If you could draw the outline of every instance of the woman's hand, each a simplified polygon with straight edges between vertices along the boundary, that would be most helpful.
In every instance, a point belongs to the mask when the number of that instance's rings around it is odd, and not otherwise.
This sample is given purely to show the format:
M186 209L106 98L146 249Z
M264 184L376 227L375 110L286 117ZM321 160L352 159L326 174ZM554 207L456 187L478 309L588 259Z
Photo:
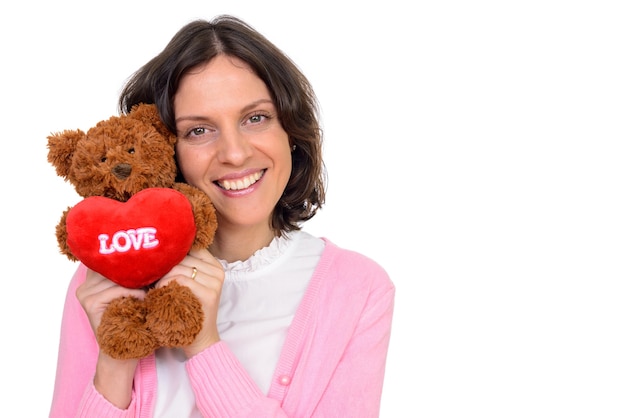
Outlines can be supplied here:
M221 263L205 249L191 250L189 254L157 283L156 287L162 287L174 280L183 285L188 286L200 301L204 314L203 326L193 343L188 346L182 348L186 356L190 358L220 340L217 328L217 315L225 274ZM195 266L195 278L192 278Z
M100 274L88 268L85 282L77 288L76 295L88 318L91 326L95 334L101 320L103 313L111 301L122 296L133 296L141 300L146 296L146 291L139 289L128 289L116 284Z
M137 359L125 360L114 359L100 351L96 366L96 372L94 378L94 385L99 392L114 405L121 409L127 408L132 398L132 390L133 378L138 361ZM133 296L141 299L145 298L146 291L138 289L128 289L118 285L92 270L87 270L86 281L77 288L76 295L88 318L95 335L97 329L100 324L103 313L111 301L121 296Z

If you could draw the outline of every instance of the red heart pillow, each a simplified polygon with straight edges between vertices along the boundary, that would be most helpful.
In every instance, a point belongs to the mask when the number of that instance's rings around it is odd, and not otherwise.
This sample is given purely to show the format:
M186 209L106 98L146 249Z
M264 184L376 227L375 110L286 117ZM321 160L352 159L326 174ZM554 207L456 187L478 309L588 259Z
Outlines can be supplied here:
M88 267L120 285L129 288L141 288L158 280L185 257L192 245L196 231L192 207L185 195L173 189L165 188L149 188L141 191L131 197L126 203L100 196L95 196L86 198L73 207L67 215L67 244L74 255Z

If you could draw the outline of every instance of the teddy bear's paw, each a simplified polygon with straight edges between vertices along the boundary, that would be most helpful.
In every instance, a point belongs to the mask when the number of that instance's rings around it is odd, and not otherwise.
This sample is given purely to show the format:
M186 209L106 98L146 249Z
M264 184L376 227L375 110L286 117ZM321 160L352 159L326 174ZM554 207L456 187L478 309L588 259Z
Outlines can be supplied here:
M162 347L183 347L192 343L202 327L203 317L202 307L199 301L189 288L181 285L176 282L172 282L164 287L151 289L146 296L145 303L147 308L146 319L146 325L156 340L158 345Z
M147 309L145 303L137 298L129 297L122 297L112 301L104 312L96 336L101 349L112 358L121 359L143 358L158 348L157 343L146 326L146 315Z

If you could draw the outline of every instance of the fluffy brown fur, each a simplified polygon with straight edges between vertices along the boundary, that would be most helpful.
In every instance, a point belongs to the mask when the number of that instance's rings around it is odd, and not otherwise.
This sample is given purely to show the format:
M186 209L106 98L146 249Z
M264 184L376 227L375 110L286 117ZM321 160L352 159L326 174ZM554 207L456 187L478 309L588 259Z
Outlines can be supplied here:
M142 189L154 187L173 188L186 195L192 206L196 228L196 233L192 248L205 248L212 243L217 224L214 208L207 195L198 189L189 185L175 182L176 168L174 149L176 138L162 123L155 106L142 104L135 107L128 115L116 116L98 123L86 132L78 130L69 130L48 136L48 160L56 169L57 174L73 185L79 195L85 198L92 196L102 196L124 202ZM96 335L100 348L111 357L121 359L140 358L149 354L159 347L180 347L190 344L202 327L203 315L200 303L188 287L173 283L163 288L149 290L143 301L127 297L114 300L106 309ZM67 245L66 217L71 208L67 208L56 228L56 233L60 251L73 261L78 261ZM132 274L132 265L128 272Z

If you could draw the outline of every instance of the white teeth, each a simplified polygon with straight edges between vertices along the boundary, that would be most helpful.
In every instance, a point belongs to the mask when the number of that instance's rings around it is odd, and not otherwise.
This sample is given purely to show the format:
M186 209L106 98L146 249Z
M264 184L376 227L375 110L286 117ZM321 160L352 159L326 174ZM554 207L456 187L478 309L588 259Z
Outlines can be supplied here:
M241 190L246 188L255 183L261 178L262 172L257 172L242 179L234 180L233 181L229 180L225 180L219 183L220 186L227 190Z

